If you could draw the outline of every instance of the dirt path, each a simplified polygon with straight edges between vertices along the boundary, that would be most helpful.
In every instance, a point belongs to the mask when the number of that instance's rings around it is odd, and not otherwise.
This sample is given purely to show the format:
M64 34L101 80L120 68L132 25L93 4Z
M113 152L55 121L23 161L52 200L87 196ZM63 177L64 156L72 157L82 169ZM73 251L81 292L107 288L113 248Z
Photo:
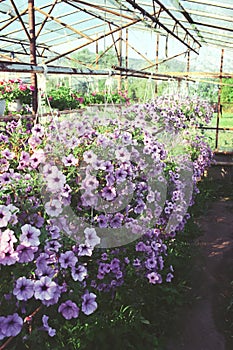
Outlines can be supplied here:
M192 268L193 270L193 288L194 300L192 305L181 312L179 324L175 325L173 334L165 350L227 350L224 334L218 330L221 325L221 316L219 312L219 305L224 297L224 286L232 280L233 276L229 276L229 268L233 262L233 202L224 197L222 199L212 203L207 211L199 221L199 224L203 232L203 236L198 239L196 243L200 248L201 253L201 257Z

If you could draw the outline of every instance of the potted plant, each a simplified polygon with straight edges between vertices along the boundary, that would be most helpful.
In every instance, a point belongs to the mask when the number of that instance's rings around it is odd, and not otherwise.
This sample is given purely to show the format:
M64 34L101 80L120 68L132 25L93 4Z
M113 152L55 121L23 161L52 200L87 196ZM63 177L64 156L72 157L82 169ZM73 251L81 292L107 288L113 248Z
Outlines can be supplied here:
M34 87L25 83L20 79L10 79L8 80L4 80L0 82L0 84L1 96L7 101L6 105L8 111L15 111L19 112L21 109L23 105L31 105L32 95L33 90L34 92ZM13 104L13 105L10 103L16 103L15 105Z

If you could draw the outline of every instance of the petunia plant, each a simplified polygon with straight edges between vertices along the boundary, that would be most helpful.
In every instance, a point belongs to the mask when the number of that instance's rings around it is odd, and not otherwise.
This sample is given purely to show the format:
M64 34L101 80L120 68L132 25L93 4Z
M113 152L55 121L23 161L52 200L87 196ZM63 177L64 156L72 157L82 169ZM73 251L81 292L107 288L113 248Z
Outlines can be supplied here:
M75 120L67 118L50 120L44 125L18 121L8 122L5 126L5 133L0 133L0 266L2 281L0 296L0 340L5 342L21 333L23 341L41 332L47 332L49 337L54 337L60 322L68 322L89 316L101 307L102 293L110 292L113 297L118 287L123 285L129 276L147 281L152 285L171 282L174 275L173 266L166 263L168 248L177 234L182 231L189 217L188 210L193 203L199 179L210 162L212 153L208 145L196 128L203 120L211 120L211 109L205 102L177 96L173 98L164 96L148 104L131 106L120 115L107 116L84 113Z

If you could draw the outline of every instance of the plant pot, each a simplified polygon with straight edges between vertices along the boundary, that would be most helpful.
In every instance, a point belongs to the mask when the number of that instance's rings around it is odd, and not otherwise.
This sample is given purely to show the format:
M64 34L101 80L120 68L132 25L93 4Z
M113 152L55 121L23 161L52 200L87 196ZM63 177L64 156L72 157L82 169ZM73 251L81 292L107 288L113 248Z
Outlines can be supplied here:
M22 108L22 105L19 99L15 99L17 100L8 103L8 111L11 112L20 112Z
M2 99L0 99L0 116L1 118L4 114L6 106L6 100Z

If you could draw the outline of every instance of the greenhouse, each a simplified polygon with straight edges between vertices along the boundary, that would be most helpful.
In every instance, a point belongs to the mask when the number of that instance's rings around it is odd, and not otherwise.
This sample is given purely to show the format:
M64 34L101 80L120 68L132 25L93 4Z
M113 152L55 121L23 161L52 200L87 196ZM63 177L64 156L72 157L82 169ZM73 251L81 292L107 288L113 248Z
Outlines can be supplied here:
M90 2L80 0L0 0L0 290L0 350L52 349L110 350L229 350L233 348L233 218L232 168L233 164L233 5L232 0L97 0Z

